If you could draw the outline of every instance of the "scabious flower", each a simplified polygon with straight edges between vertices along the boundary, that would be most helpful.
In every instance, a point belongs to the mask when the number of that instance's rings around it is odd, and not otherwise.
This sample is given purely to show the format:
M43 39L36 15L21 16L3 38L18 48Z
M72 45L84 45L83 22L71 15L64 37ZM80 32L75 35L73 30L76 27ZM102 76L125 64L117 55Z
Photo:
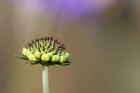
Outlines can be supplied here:
M39 38L34 40L33 39L31 43L28 43L28 46L23 47L22 51L22 55L24 56L15 56L21 59L31 61L29 62L33 65L35 64L48 65L46 66L53 65L59 65L66 66L73 62L73 61L69 59L70 54L66 51L66 47L57 40L55 40L51 37L44 37Z

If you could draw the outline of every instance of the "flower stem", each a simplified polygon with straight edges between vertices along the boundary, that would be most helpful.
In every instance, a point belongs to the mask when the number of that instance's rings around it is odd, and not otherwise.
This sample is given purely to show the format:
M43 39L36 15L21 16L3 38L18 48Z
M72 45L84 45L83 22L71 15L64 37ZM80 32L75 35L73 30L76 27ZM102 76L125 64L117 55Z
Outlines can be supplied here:
M48 70L49 66L43 65L42 73L42 77L43 89L43 93L49 93L49 89L48 78Z

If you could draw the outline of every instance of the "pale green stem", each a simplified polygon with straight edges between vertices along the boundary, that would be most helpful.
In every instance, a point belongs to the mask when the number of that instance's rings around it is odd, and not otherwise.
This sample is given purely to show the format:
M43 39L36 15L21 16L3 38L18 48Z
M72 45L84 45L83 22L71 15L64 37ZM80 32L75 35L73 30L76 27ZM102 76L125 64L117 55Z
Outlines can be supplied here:
M43 89L43 93L49 93L49 89L48 78L48 70L49 66L45 66L43 65L42 73L42 77Z

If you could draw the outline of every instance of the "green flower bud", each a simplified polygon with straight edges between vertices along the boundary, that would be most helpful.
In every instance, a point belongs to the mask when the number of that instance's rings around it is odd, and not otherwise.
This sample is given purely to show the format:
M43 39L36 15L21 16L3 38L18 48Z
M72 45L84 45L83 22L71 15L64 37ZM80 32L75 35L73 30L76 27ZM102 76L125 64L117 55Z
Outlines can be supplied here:
M59 49L58 48L57 44L55 44L55 50Z
M35 49L31 49L30 51L33 55Z
M66 56L62 55L64 56L60 56L60 58L59 62L62 63L66 61Z
M65 54L65 52L63 52L62 51L61 56Z
M25 48L23 48L22 53L24 55L26 55L27 49Z
M33 54L29 51L31 50L27 50L26 54L27 58L30 54Z
M40 43L42 48L44 45L42 41Z
M72 62L69 59L70 54L66 51L66 48L63 43L62 45L57 39L55 40L51 37L40 37L42 38L37 38L34 40L33 40L29 43L28 44L26 47L23 47L22 51L21 51L24 56L20 57L21 56L17 56L17 57L22 59L25 60L33 62L31 63L32 65L37 64L46 65L50 66L48 65L57 65L55 64L62 65L68 65Z
M47 43L47 46L51 45L49 44L51 43Z
M41 51L41 55L45 54L45 52L43 51Z
M47 53L49 53L49 50L44 51Z
M58 51L57 55L60 56L60 53Z
M47 50L48 46L45 46L45 50Z
M35 49L35 52L39 52L39 50L37 49Z
M53 47L51 44L50 49L53 49L54 46Z
M35 42L37 43L35 44L37 49L39 48L39 42Z
M49 52L52 50L51 47L48 49L48 53Z
M51 59L53 57L53 53L47 53Z
M51 61L54 62L58 62L59 60L59 56L57 55L55 55L53 56Z
M31 54L28 56L29 60L29 61L34 62L38 61L37 60L33 54Z
M54 54L58 51L55 50L51 52L53 53Z
M54 43L54 41L52 41L52 46Z
M42 61L47 62L51 59L50 58L48 54L43 54L41 58Z
M67 53L65 55L68 59L70 55L71 54Z
M43 51L43 48L40 48L40 51Z
M33 49L36 49L36 45L34 43L33 45Z
M37 51L37 52L34 53L35 58L40 59L41 57L41 53Z

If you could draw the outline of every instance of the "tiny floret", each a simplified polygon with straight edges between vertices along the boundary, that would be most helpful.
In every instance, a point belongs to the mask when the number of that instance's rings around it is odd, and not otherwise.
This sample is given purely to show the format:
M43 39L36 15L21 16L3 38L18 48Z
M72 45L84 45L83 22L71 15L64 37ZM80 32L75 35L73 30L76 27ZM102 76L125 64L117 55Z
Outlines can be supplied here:
M53 57L53 53L48 53L49 57L52 58Z
M23 56L17 56L18 58L22 58L21 59L30 61L32 65L36 64L47 65L60 65L64 66L68 65L73 62L73 61L69 59L70 54L66 51L66 48L64 44L62 44L57 40L55 40L51 37L42 37L31 41L31 43L27 43L29 44L25 47L24 46L21 52Z
M34 54L35 58L40 59L41 58L41 54L38 50L37 52L34 52Z
M68 59L70 55L69 53L68 53L65 54Z
M29 60L29 61L34 62L38 61L37 60L33 54L31 54L28 56Z
M59 62L59 56L57 55L55 55L53 56L51 61L54 62Z
M60 62L62 63L66 61L66 56L62 55L60 58Z
M43 62L47 62L51 59L50 58L48 54L43 54L41 58L41 59Z

